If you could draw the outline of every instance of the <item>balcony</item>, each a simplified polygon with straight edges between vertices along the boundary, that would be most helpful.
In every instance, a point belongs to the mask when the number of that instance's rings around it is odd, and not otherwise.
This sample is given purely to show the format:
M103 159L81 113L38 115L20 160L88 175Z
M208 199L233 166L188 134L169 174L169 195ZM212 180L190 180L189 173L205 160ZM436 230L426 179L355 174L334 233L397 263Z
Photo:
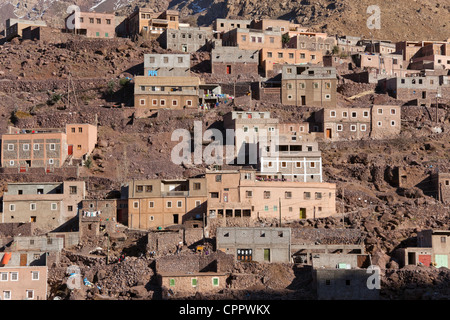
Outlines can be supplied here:
M162 192L161 195L163 197L185 197L189 196L189 191L169 191L167 192Z

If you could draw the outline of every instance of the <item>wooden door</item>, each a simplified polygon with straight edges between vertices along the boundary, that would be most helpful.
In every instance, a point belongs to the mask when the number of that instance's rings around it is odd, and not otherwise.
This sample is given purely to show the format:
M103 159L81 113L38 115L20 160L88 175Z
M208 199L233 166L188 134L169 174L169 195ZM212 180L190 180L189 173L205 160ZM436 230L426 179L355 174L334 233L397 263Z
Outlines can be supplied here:
M326 129L326 137L327 139L331 139L332 137L332 133L331 129Z
M69 145L68 148L68 155L72 155L73 153L73 145Z
M20 254L20 266L26 266L27 264L27 254Z
M300 219L305 219L306 217L306 208L300 208Z

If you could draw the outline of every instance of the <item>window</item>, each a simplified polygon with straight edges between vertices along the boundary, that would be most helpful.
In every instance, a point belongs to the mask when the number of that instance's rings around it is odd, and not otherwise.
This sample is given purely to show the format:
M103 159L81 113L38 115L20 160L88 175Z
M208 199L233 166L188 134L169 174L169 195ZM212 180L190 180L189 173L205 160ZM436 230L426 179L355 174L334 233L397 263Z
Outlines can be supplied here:
M180 208L182 207L182 201L177 201L177 207Z
M267 52L267 56L268 58L272 58L272 52Z
M219 193L217 192L211 192L210 195L211 198L215 198L215 199L219 198Z
M27 299L33 299L34 297L34 290L26 290L26 295Z
M147 185L146 188L146 192L152 192L153 190L153 186L151 185Z
M149 219L150 221L154 221L154 216L150 216Z
M154 208L154 201L149 201L149 208Z
M369 112L368 111L364 111L363 113L363 117L367 118L368 116L369 118Z
M326 100L330 100L331 99L331 95L329 94L325 94L325 98Z
M309 165L310 168L315 168L316 167L316 163L314 162L310 162Z
M89 18L89 22L92 23L94 23L94 18Z
M360 127L361 132L362 131L366 131L366 124L361 124Z
M171 278L170 280L169 278L169 285L171 286L175 286L175 279Z
M100 33L98 32L96 32L96 36L99 37L100 35Z
M9 209L11 211L15 211L15 204L10 204Z
M8 144L7 150L9 151L13 151L14 149L14 144Z
M383 114L383 109L379 108L377 110L378 115L379 114Z
M246 192L246 196L247 198L251 198L253 194L252 191L247 190Z
M48 162L50 164L54 164L54 160L53 159L49 159Z
M81 150L82 146L81 145L77 145L77 150Z
M141 185L137 185L136 188L136 192L140 193L143 192L143 186Z
M396 123L393 119L391 122L391 126L395 126L396 124Z
M30 209L31 211L35 211L36 209L36 203L31 203L30 205Z
M309 192L304 192L304 198L305 200L309 200L311 197L311 193Z
M213 277L212 280L212 285L215 286L219 286L219 278L217 277Z
M193 189L196 190L200 190L201 188L201 183L195 182L193 185Z
M283 53L281 52L278 53L278 58L283 58Z
M160 103L161 106L165 106L165 101L166 100L162 99L161 98Z
M11 281L18 281L18 272L11 272Z
M294 58L294 54L293 53L289 53L289 59L293 59Z
M71 212L73 211L73 206L71 205L68 206L68 211Z
M300 53L300 57L301 59L305 59L306 58L305 53Z
M195 203L195 207L200 207L201 205L201 201L200 200L196 200Z
M357 116L357 112L352 112L351 115L352 118L356 118Z
M133 204L133 208L139 208L139 202L138 201L134 201Z
M109 37L109 33L105 33L105 37Z
M187 100L186 102L188 106L192 106L192 100Z
M168 208L172 208L172 202L171 201L167 201L166 203L166 207Z
M177 106L178 104L178 100L172 100L172 106Z
M29 144L23 144L23 151L29 151Z
M111 23L111 19L106 19L106 24L110 25Z
M82 17L81 16L79 20L81 24L82 23L84 22L84 18Z
M101 24L101 19L99 18L96 19L97 24Z
M273 211L277 211L278 209L278 208L275 204L273 207Z
M322 198L322 193L318 192L316 192L315 195L315 199L317 200L321 200Z
M287 199L291 199L292 197L292 192L288 191L286 191L285 194L285 198Z
M145 99L140 99L140 105L145 105Z
M269 199L270 197L270 191L264 191L264 199Z
M264 208L265 211L268 211L269 209L270 208L266 205Z
M10 160L9 164L10 162L10 166L14 166L14 160Z
M350 127L350 131L354 131L352 132L356 131L356 125L351 125Z
M342 113L342 117L345 118L349 117L348 116L348 112L347 111L343 111Z
M158 104L158 100L156 99L152 99L152 105L155 106Z
M70 194L77 194L77 186L71 186L69 187L70 191Z
M8 273L6 272L2 272L1 275L0 281L8 281Z
M378 121L377 124L380 128L382 126L382 122L380 121Z
M197 279L198 278L191 278L191 283L192 287L196 287L198 282Z
M244 126L243 128L243 132L248 132L248 127Z
M338 124L337 127L337 131L343 131L343 125L342 124Z
M51 143L49 147L51 151L52 150L55 150L56 148L56 147L54 143Z
M301 168L302 167L302 163L298 161L297 163L296 161L296 168Z
M11 300L11 291L3 291L3 299L6 300Z
M287 162L281 162L281 167L283 168L287 168Z
M393 116L394 115L396 114L396 109L391 109L390 112Z
M330 117L336 117L336 111L332 111L334 110L330 111Z
M313 85L314 89L318 89L319 88L319 84L316 82L314 82Z

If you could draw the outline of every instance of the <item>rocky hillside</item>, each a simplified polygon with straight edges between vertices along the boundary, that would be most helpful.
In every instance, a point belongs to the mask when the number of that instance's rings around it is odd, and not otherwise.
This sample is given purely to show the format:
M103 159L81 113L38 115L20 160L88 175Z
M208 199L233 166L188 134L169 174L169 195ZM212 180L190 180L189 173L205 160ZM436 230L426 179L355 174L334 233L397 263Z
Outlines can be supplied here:
M121 15L126 15L132 12L135 7L146 7L151 8L157 12L170 8L179 10L184 20L191 23L205 26L209 25L217 18L276 18L294 21L318 31L325 31L331 34L342 34L396 40L420 40L424 39L443 40L450 37L450 24L448 19L450 12L450 5L449 1L431 0L389 0L385 1L377 0L284 0L280 1L256 0L100 0L76 0L72 1L60 0L8 0L0 6L0 16L5 19L12 17L20 17L34 19L42 19L50 21L54 24L61 24L65 15L68 6L74 4L79 5L82 10L95 10L99 12L107 12L116 11ZM371 30L367 28L367 21L373 12L367 13L367 8L372 5L379 5L381 12L381 29Z

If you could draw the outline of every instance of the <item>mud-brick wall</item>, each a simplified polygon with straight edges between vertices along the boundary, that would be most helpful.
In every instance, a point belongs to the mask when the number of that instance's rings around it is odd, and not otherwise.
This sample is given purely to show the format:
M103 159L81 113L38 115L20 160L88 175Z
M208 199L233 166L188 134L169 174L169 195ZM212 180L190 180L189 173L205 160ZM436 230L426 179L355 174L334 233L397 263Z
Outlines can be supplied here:
M183 241L183 234L181 229L177 231L169 232L151 232L148 234L148 238L147 251L154 251L159 253L168 252L176 252L176 247L178 243Z
M178 255L165 256L156 260L156 273L163 272L173 272L175 273L180 272L184 273L189 272L199 272L199 255L185 254L181 253Z

